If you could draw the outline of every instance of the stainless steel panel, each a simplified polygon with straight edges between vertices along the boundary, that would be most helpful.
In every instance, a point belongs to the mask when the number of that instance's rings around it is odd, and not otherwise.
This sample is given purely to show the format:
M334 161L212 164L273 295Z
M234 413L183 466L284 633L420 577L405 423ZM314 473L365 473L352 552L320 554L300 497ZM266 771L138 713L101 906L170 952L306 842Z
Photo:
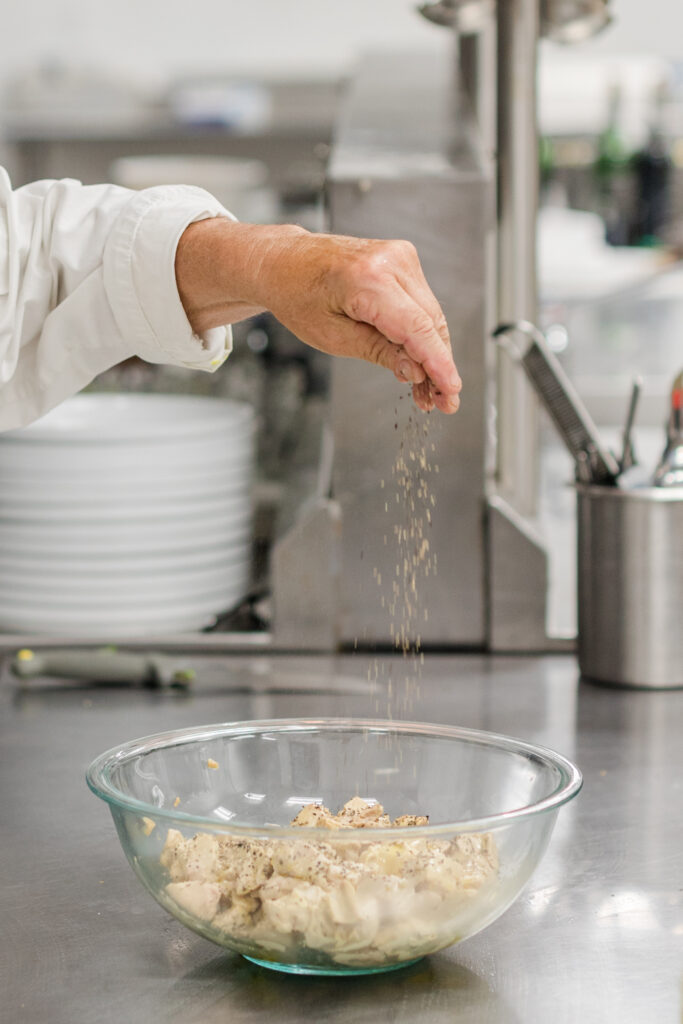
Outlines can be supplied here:
M618 685L654 687L683 687L683 492L679 489L649 489L622 491L615 488L579 486L578 491L578 573L579 661L582 672L589 678Z
M493 171L479 150L472 127L452 116L455 97L451 65L429 58L381 57L365 64L354 85L331 163L329 191L331 226L336 232L373 237L405 237L416 245L428 280L443 306L452 334L456 359L465 383L461 409L455 418L431 415L429 427L430 459L440 470L431 480L436 498L430 544L438 554L438 570L427 589L429 619L423 623L422 642L483 644L485 637L484 546L483 534L486 444L487 295L491 292L490 238L493 227ZM341 635L344 640L389 642L389 617L371 573L375 568L385 581L395 577L396 552L383 536L391 537L396 516L384 508L392 469L408 418L416 415L406 390L384 371L348 361L336 361L332 373L332 425L335 445L332 493L342 508Z
M489 502L488 516L489 556L487 575L489 587L489 622L488 639L491 649L499 651L519 651L542 650L549 648L546 630L547 557L541 539L524 519L500 497L492 496Z

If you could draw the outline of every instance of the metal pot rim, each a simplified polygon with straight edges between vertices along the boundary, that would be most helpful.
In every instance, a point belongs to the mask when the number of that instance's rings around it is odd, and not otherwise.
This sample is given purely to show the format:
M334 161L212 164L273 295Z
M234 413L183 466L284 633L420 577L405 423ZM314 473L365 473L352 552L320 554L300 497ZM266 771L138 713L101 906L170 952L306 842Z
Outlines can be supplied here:
M574 486L577 493L582 495L616 501L638 501L663 503L672 502L683 502L683 487L657 487L651 486L628 489L576 482Z

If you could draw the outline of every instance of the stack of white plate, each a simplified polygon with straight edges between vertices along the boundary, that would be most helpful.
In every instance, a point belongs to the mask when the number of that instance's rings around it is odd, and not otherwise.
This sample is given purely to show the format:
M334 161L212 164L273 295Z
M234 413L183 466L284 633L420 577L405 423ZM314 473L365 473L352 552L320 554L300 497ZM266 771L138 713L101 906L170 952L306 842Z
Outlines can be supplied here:
M93 394L74 397L26 429L0 434L0 630L87 637L135 636L203 628L245 596L250 580L252 519L251 480L254 457L254 415L249 405L219 399L155 394Z

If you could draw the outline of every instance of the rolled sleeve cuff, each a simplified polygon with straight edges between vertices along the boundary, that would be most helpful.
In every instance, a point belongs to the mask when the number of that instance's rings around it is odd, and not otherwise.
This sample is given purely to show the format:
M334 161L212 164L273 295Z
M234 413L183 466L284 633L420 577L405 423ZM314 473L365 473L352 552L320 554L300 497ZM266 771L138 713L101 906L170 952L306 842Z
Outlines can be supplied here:
M120 213L107 241L103 257L104 286L119 330L136 354L148 362L173 364L211 372L223 363L232 350L232 334L229 326L211 329L199 336L193 332L179 296L175 273L175 257L179 239L190 223L217 216L235 219L214 197L200 188L179 185L150 188L135 194Z

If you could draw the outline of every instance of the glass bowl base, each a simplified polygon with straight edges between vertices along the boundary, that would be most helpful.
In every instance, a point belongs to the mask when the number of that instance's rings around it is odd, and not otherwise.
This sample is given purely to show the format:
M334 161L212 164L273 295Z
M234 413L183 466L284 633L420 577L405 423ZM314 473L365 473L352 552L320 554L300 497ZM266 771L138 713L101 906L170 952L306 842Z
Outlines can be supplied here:
M283 963L259 959L243 954L245 959L261 967L286 973L322 976L355 976L379 974L397 970L414 965L420 961L421 957L395 964L376 967L318 967Z

